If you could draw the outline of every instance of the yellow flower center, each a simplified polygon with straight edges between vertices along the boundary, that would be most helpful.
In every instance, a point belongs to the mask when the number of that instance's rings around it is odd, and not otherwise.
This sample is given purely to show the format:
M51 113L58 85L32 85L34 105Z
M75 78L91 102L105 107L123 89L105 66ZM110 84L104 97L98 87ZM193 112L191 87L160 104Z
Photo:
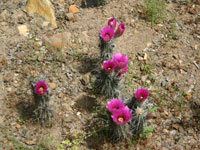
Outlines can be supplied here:
M121 122L125 121L124 120L124 118L122 117L118 117L118 121Z
M39 91L43 91L44 89L45 88L41 87L40 86Z
M105 36L108 37L111 35L108 33L107 32Z

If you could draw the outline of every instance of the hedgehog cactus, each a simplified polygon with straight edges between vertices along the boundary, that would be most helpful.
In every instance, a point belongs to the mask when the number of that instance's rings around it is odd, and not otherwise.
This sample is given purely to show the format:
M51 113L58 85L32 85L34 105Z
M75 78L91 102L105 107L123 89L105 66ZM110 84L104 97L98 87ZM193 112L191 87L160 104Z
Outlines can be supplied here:
M49 121L53 116L53 112L51 107L49 103L50 100L49 95L49 91L46 83L43 78L44 77L40 77L32 79L31 83L34 95L35 106L34 109L33 114L34 112L34 118L35 116L36 120L42 124Z
M109 101L107 106L106 107L111 114L112 114L111 117L113 120L113 121L110 126L113 130L113 137L116 141L123 140L129 140L134 137L138 137L142 132L143 134L143 128L145 124L146 120L152 118L152 114L148 112L149 108L148 109L149 105L147 98L148 96L148 91L145 89L138 89L135 93L131 99L118 99L120 100L113 99L110 101ZM122 114L118 115L117 113L122 109L120 108L125 108L127 109L126 114L129 112L131 113L130 117L127 121L122 124L119 124L116 120L116 116L122 116ZM140 97L140 96L144 96L145 97ZM116 108L118 109L120 110L116 110Z
M105 27L101 29L100 34L100 39L101 41L100 46L101 50L100 55L101 63L107 60L110 60L111 59L113 54L113 50L115 46L113 42L113 39L121 36L125 30L125 25L122 23L119 24L117 30L116 28L116 32L115 29L117 22L118 21L114 18L112 18L108 20L108 26Z

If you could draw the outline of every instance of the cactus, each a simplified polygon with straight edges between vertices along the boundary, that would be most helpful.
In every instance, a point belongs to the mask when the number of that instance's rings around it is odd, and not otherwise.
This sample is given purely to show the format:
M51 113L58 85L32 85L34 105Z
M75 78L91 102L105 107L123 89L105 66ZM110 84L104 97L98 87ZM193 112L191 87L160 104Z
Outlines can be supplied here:
M35 104L33 114L37 121L43 125L45 123L50 121L53 116L53 112L52 108L49 103L50 100L49 91L47 88L47 85L45 85L46 83L44 81L44 77L35 77L37 78L32 78L31 80L31 84L33 91ZM39 82L43 82L44 86L46 86L46 90L44 92L40 93L38 93L37 89L36 89L38 85L38 83L41 83Z

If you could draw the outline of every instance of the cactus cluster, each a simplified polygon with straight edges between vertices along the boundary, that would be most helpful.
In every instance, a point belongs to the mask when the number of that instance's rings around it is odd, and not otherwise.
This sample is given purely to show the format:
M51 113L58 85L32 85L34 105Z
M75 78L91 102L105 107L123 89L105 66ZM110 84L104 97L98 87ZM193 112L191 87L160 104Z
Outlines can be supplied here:
M148 92L146 89L138 89L132 97L128 99L123 97L124 95L121 90L124 86L123 85L123 75L127 72L128 68L128 59L127 55L116 52L116 53L113 52L114 44L114 39L119 37L123 34L125 29L124 24L120 23L114 32L117 22L115 18L111 18L108 22L108 26L101 29L100 33L101 45L100 58L101 68L95 72L94 88L98 93L112 99L108 103L106 107L108 111L107 112L110 116L111 123L110 121L109 128L113 130L112 139L117 141L122 140L129 140L132 138L137 137L143 132L143 128L145 124L146 119L149 118L153 114L149 114L148 109L149 111Z
M101 40L100 47L101 51L100 52L100 61L101 67L95 71L95 77L93 80L95 90L97 93L105 95L107 97L119 97L120 93L119 87L120 88L121 88L123 76L126 72L128 68L128 58L127 56L120 53L117 53L113 54L114 44L114 39L120 37L123 33L125 29L124 24L120 23L117 29L115 30L117 22L115 18L111 18L108 22L108 26L105 27L101 29L100 34L100 42Z

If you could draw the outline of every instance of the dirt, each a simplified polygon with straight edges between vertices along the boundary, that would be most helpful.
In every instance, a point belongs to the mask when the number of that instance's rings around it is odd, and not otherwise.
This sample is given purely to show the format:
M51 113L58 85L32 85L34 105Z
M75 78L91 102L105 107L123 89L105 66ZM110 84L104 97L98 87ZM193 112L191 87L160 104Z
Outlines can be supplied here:
M0 84L0 145L1 149L9 150L30 149L40 150L47 149L51 150L58 149L144 149L179 150L200 149L200 118L199 114L200 108L200 97L199 93L200 89L199 81L200 77L199 70L200 64L200 22L196 21L200 14L200 5L192 3L187 5L179 1L170 1L166 4L167 8L167 18L165 22L156 24L152 27L151 23L140 17L138 10L144 3L143 1L129 0L110 0L104 6L92 7L84 5L79 1L68 1L56 0L52 2L55 10L58 28L53 30L46 26L42 26L44 19L37 16L31 18L24 10L26 0L2 0L0 3L0 15L3 11L7 11L4 19L0 19ZM155 130L149 137L134 141L114 143L103 139L100 144L97 141L89 139L88 134L86 129L89 125L88 121L92 118L94 111L93 107L100 105L105 98L99 95L95 95L92 91L89 79L90 72L95 68L99 58L99 33L102 27L106 26L109 18L114 17L119 21L125 24L126 29L123 35L115 41L116 51L128 55L129 59L129 69L125 78L126 88L131 96L136 89L141 87L146 88L150 91L150 95L149 100L159 109L154 113L154 117L148 122ZM49 86L50 94L51 104L54 109L54 116L49 126L45 127L35 122L31 115L33 104L33 96L30 85L30 77L39 75L44 75ZM48 47L44 41L45 37L51 37L59 33L65 33L68 37L65 45L57 48ZM75 4L81 12L74 14L74 20L68 21L66 15L71 4ZM19 34L17 26L26 24L29 30L29 35L25 37ZM173 23L174 15L176 19ZM147 58L143 59L146 54ZM90 0L88 4L92 4Z

